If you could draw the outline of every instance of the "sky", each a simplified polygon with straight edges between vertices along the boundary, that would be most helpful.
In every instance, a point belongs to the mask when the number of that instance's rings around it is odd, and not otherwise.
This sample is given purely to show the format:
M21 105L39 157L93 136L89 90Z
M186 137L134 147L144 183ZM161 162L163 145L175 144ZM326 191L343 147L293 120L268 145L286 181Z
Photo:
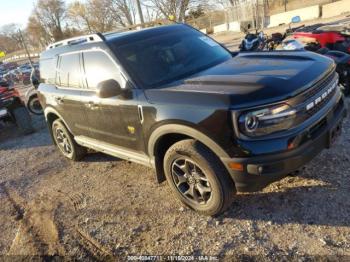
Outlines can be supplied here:
M4 24L15 23L20 24L22 28L26 25L28 17L29 17L31 12L33 8L33 0L0 0L0 27L4 25Z
M21 27L25 27L28 19L34 6L35 0L0 0L0 27L6 24L13 23L20 24ZM66 3L73 1L71 0L66 0Z

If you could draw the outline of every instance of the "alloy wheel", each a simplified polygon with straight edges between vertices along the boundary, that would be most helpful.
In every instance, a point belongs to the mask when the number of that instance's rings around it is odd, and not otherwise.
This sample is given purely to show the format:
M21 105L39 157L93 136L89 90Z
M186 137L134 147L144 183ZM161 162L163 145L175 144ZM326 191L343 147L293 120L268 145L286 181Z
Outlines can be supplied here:
M202 170L197 163L187 158L177 158L173 163L171 169L171 174L175 185L180 193L187 199L197 204L206 204L211 197L212 188L205 173Z
M57 144L59 148L65 155L69 155L73 152L72 147L72 146L68 137L66 133L61 128L57 127L55 130L55 135Z

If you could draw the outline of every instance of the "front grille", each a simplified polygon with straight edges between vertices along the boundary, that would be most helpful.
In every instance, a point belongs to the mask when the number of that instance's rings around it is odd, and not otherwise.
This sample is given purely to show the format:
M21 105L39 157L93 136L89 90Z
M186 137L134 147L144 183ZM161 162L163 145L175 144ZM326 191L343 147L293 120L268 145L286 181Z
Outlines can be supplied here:
M323 108L331 99L334 95L336 91L336 89L334 89L327 97L311 109L307 111L307 113L310 117L311 116L315 114Z
M336 73L334 72L330 74L326 77L327 78L321 80L313 87L305 92L304 91L303 98L305 101L321 92L322 91L327 87L334 81L335 81Z
M312 108L308 109L306 108L310 103L315 102L316 99L321 97L337 80L337 76L335 72L333 72L328 76L324 79L318 82L316 85L305 92L302 97L304 102L303 101L303 106L305 111L304 120L306 117L306 119L314 115L322 109L332 98L335 94L336 92L336 88L331 91L328 95L319 102L315 104Z

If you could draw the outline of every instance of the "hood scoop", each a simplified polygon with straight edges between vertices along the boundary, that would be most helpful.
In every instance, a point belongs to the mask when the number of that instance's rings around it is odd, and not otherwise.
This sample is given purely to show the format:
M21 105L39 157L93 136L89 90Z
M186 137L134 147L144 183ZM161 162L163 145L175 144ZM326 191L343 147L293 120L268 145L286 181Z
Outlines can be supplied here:
M258 85L258 82L262 80L264 78L263 76L253 75L246 75L242 74L240 75L210 75L202 76L191 78L184 80L185 84L194 85L230 85L228 86L237 85L243 86L246 85Z

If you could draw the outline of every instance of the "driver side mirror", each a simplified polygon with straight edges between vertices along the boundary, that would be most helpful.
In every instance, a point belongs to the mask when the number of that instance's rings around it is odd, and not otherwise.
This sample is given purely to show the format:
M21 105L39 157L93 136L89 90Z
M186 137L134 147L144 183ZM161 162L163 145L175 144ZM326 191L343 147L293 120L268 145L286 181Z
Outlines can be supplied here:
M295 16L291 19L291 23L297 23L301 22L301 20L300 16Z
M117 81L113 79L108 79L110 80L103 81L98 84L96 94L97 92L97 96L101 98L108 98L121 95L123 92L123 90L120 85Z

